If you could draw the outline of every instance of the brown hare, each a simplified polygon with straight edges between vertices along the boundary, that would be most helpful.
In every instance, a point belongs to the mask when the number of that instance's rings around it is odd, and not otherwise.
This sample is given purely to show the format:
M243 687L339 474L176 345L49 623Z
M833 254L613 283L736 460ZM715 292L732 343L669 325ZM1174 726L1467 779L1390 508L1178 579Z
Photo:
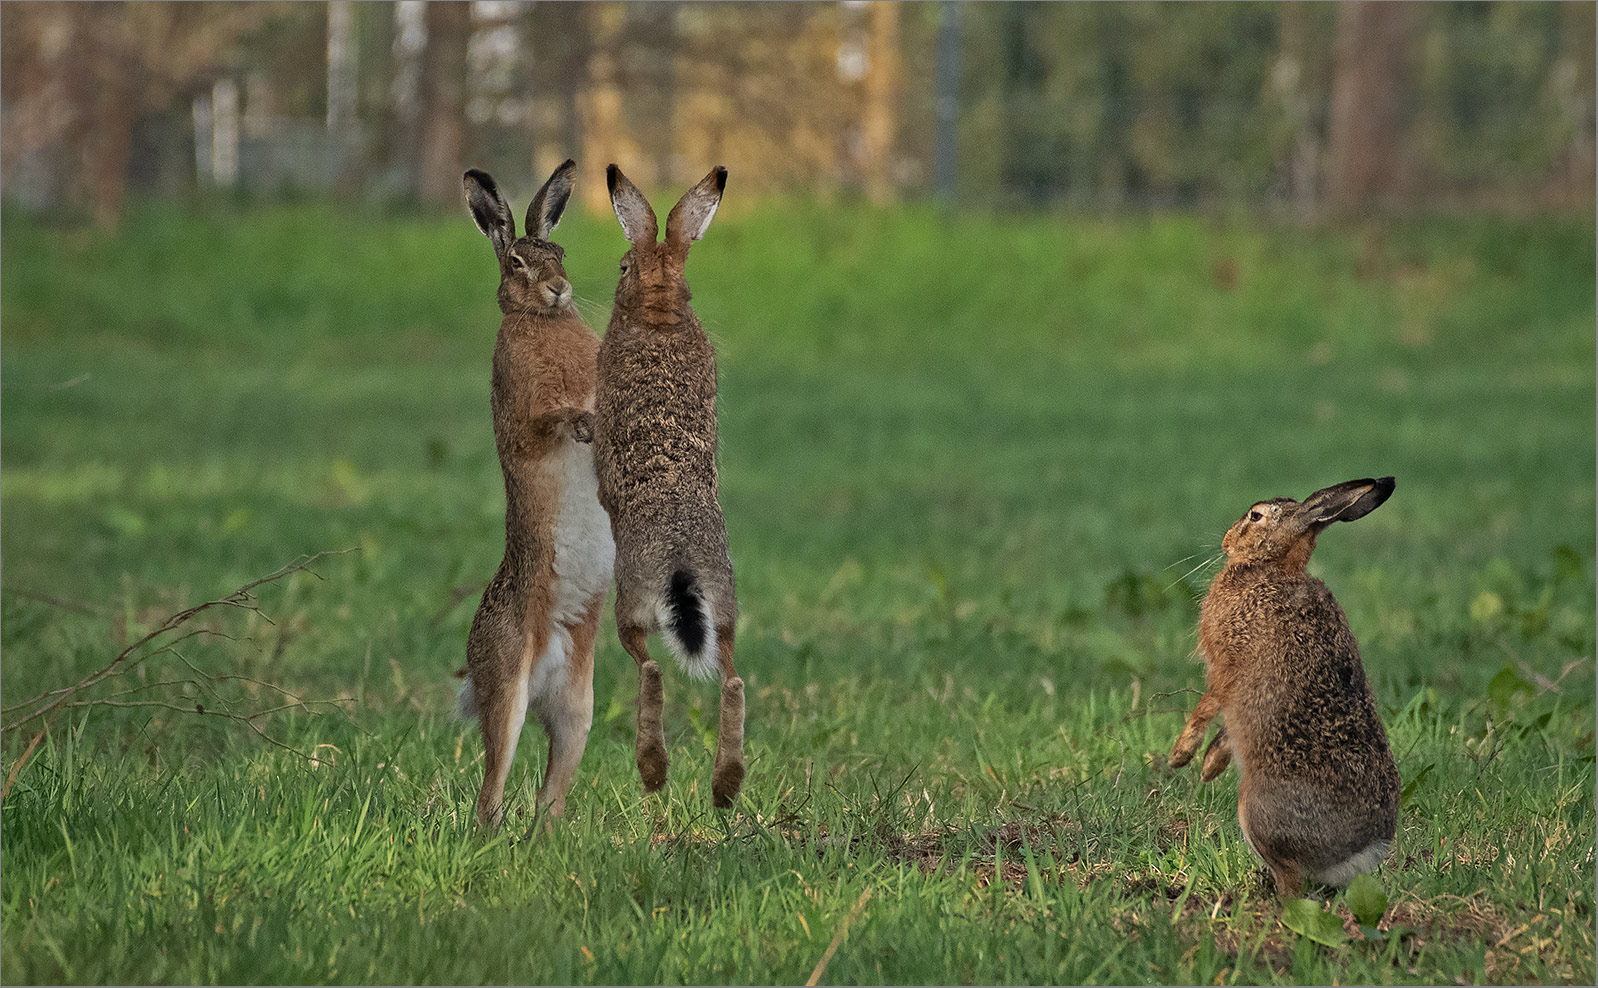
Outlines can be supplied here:
M1301 895L1305 879L1339 887L1382 863L1394 841L1399 805L1399 777L1348 620L1324 583L1304 572L1320 531L1333 522L1357 520L1382 505L1396 488L1393 477L1349 481L1313 493L1302 502L1283 497L1257 503L1226 533L1222 545L1228 561L1215 578L1201 607L1198 644L1207 662L1207 687L1173 748L1169 764L1178 768L1192 759L1213 717L1222 713L1225 723L1205 751L1200 779L1211 781L1236 757L1240 770L1238 817L1247 842L1272 871L1279 896Z
M492 360L491 401L494 433L506 492L506 548L502 564L485 590L469 631L461 712L478 717L485 747L485 777L477 801L476 820L487 827L499 822L507 778L527 711L536 711L549 738L548 765L536 804L558 817L585 747L592 719L594 646L601 609L613 573L614 549L609 522L598 499L592 444L598 338L576 312L560 246L549 241L571 194L576 163L569 160L556 169L531 202L526 218L526 235L518 239L511 211L489 174L471 169L462 178L468 208L479 229L491 239L500 266L498 300L503 316Z
M730 807L743 782L744 684L734 668L735 589L724 520L718 499L716 392L717 374L713 347L693 310L684 271L691 242L701 239L721 200L727 173L720 166L682 197L667 219L664 240L657 243L657 217L641 192L612 163L606 171L612 204L631 247L623 257L612 316L600 350L594 445L600 500L609 513L616 547L616 617L621 644L638 665L640 677L636 761L646 793L659 790L665 783L668 763L663 736L661 673L646 650L646 636L657 629L685 672L706 679L719 669L722 680L718 742L712 786L714 806Z

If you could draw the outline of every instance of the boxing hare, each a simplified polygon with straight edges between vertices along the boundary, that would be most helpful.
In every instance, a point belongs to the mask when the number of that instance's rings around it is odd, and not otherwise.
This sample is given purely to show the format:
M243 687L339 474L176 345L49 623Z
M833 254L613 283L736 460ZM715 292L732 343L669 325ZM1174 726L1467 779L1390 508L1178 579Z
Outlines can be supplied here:
M743 783L744 685L733 664L736 601L724 519L718 500L716 395L717 381L714 350L691 306L684 270L691 243L703 236L721 200L727 173L721 166L685 194L668 216L664 240L657 243L657 217L641 192L612 163L607 171L611 202L631 247L623 256L612 316L599 353L599 378L595 426L595 456L601 502L609 513L616 547L616 617L621 644L638 665L640 675L636 761L646 793L663 787L668 767L661 717L663 699L660 670L646 650L646 636L657 629L685 672L706 679L719 668L722 679L718 744L712 786L714 806L729 807Z
M1394 478L1352 480L1316 492L1301 502L1282 497L1254 504L1223 538L1227 563L1214 579L1201 608L1198 643L1207 663L1207 688L1173 748L1169 764L1178 768L1193 758L1213 716L1223 714L1225 723L1205 751L1200 778L1211 781L1235 758L1241 771L1237 815L1247 842L1272 871L1279 896L1300 895L1305 880L1340 886L1380 865L1394 841L1399 803L1399 776L1347 619L1325 584L1304 572L1319 533L1332 522L1357 520L1383 504L1395 489Z
M598 500L592 443L598 338L576 312L560 246L549 241L571 194L576 163L569 160L556 169L531 202L526 218L526 236L518 238L510 209L489 174L471 169L462 178L469 213L494 246L500 269L498 300L503 316L492 360L491 401L494 433L506 492L506 548L502 563L485 590L469 631L461 712L478 717L485 748L485 777L477 799L476 820L487 827L500 821L505 784L528 709L537 713L549 738L548 765L536 805L559 816L591 728L593 653L601 607L612 576L614 549L609 522Z

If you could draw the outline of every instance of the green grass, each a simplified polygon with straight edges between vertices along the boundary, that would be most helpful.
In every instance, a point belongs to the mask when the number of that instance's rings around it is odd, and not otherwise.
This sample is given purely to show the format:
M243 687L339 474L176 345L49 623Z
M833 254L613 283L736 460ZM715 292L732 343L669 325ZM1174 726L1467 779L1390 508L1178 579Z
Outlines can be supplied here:
M1216 224L1196 219L959 218L794 206L742 212L731 202L689 263L698 309L720 347L723 493L740 590L739 666L749 684L749 780L733 814L708 806L715 690L667 672L671 780L661 797L642 798L632 763L633 670L607 619L598 659L595 724L566 819L550 832L531 820L543 738L530 726L514 773L507 830L484 838L469 823L482 757L474 727L450 719L452 692L476 595L502 551L502 490L488 421L487 366L498 318L491 251L466 218L389 220L302 206L223 215L146 206L114 238L4 218L1 663L6 706L89 673L171 611L226 592L308 551L354 549L260 591L264 614L208 612L182 656L198 668L279 683L312 698L352 697L347 716L285 712L259 725L318 762L269 746L236 722L161 708L78 708L57 719L3 802L0 980L20 982L803 982L859 905L823 976L828 983L1593 981L1594 973L1594 232L1590 223L1439 220L1347 233ZM1406 784L1397 851L1380 874L1392 903L1385 938L1326 948L1289 930L1235 823L1236 772L1208 785L1162 766L1203 674L1192 654L1197 607L1221 533L1254 500L1390 472L1399 489L1379 513L1326 534L1313 564L1350 615ZM572 215L561 230L574 283L601 327L624 240L608 218ZM99 692L193 676L163 653ZM270 693L236 680L220 688L245 708L270 705ZM183 705L215 699L171 686L142 693ZM7 774L34 732L6 732Z

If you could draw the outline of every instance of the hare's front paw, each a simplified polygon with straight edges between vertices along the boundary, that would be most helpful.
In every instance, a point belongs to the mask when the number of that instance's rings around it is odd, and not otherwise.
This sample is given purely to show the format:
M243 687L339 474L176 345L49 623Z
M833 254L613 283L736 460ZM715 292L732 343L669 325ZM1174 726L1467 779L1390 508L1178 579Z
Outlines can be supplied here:
M593 422L593 413L588 411L576 411L570 419L570 426L572 435L575 440L582 443L592 443L594 431Z
M1224 725L1206 748L1201 765L1200 778L1202 782L1209 782L1219 776L1228 766L1232 759L1231 745Z
M1178 769L1187 765L1196 753L1203 738L1201 734L1195 735L1190 732L1185 731L1172 748L1168 761L1169 768Z

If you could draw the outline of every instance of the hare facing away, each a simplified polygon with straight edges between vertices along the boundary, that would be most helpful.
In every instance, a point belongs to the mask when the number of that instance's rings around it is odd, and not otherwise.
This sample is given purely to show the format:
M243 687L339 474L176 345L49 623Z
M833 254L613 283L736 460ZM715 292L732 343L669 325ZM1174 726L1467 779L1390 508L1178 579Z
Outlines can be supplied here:
M1279 896L1300 895L1305 879L1338 887L1381 864L1394 841L1399 805L1399 775L1346 617L1324 583L1304 572L1319 533L1332 522L1357 520L1383 504L1395 489L1394 478L1352 480L1313 493L1302 502L1282 497L1254 504L1223 538L1227 562L1214 579L1200 610L1199 646L1207 662L1207 688L1173 747L1169 764L1180 768L1193 758L1212 718L1222 713L1225 723L1205 751L1200 778L1206 782L1218 776L1234 758L1239 764L1238 818L1247 842L1272 871Z
M518 238L510 209L489 174L473 169L462 177L469 213L493 245L501 270L498 299L503 315L492 360L491 401L494 432L506 493L506 548L502 563L485 590L469 631L461 711L478 717L485 748L485 777L475 806L478 823L489 827L500 820L505 786L527 711L536 711L549 738L548 766L536 804L559 816L592 725L594 647L601 607L613 573L614 549L609 522L598 500L592 445L598 338L576 312L560 246L548 241L571 195L576 164L569 160L555 170L527 209L525 236Z
M613 164L606 170L611 202L631 247L622 258L612 317L599 352L595 444L600 499L609 513L616 547L616 617L621 644L638 665L640 675L636 761L645 792L655 792L665 784L668 762L663 738L661 670L646 651L646 636L657 629L685 672L706 679L719 669L722 679L718 743L712 786L714 806L730 807L743 782L744 685L733 664L736 599L724 519L718 500L716 393L717 377L714 349L693 310L684 271L691 242L702 238L720 202L728 173L720 166L682 197L667 218L664 240L657 243L657 217L641 192Z

